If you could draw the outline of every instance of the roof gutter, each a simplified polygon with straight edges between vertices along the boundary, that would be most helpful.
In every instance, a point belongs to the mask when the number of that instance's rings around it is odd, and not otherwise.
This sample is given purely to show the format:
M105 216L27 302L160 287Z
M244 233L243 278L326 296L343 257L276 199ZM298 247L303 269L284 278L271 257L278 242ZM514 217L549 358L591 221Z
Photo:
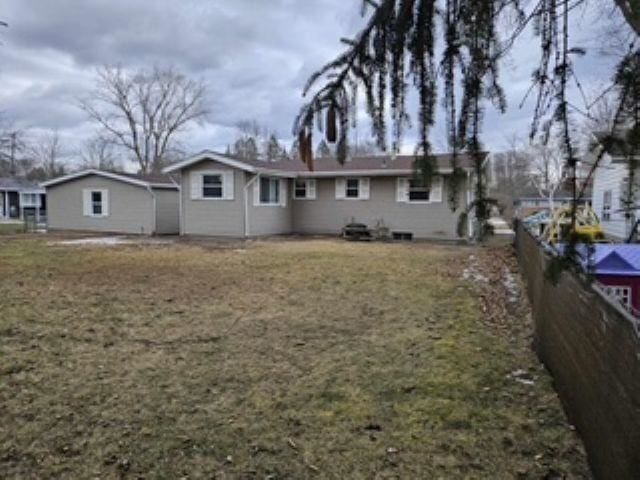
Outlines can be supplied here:
M250 236L249 208L248 197L248 191L249 187L253 185L256 181L260 180L261 174L259 171L250 181L246 183L243 189L244 203L244 234L245 238Z

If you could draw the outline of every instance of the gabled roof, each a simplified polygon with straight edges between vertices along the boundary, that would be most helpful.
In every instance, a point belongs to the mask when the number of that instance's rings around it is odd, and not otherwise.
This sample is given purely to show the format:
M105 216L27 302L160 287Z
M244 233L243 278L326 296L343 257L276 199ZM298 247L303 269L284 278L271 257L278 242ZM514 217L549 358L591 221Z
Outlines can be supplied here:
M145 175L104 171L96 169L89 169L60 177L40 183L42 187L48 187L56 185L87 176L91 175L95 175L130 184L147 188L149 187L166 188L173 188L178 189L168 176L155 174Z
M578 254L580 255L582 265L585 269L589 268L591 273L598 275L640 276L640 244L595 244L591 246L591 254L589 257L589 249L582 244L577 247ZM564 249L564 245L558 245L558 250L562 252Z
M372 175L404 175L412 172L414 162L416 157L412 155L400 155L396 156L384 155L378 155L355 157L347 160L344 164L340 164L335 158L318 158L314 160L314 170L310 171L305 164L297 160L289 160L274 162L267 162L256 160L238 159L216 152L206 150L162 170L166 173L178 171L207 159L214 160L228 166L252 173L264 173L291 177L302 176L325 176ZM451 164L452 158L451 154L434 154L437 170L441 173L450 173L452 169ZM467 154L459 154L458 159L458 165L465 170L471 170L474 165L472 157ZM488 159L488 153L483 151L484 160Z

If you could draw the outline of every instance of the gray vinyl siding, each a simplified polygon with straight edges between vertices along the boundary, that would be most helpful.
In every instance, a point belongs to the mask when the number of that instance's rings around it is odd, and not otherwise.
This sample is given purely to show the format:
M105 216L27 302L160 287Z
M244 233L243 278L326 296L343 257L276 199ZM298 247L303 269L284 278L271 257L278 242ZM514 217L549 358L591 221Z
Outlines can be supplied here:
M412 232L415 238L437 238L450 239L457 238L456 231L458 217L461 211L466 205L466 181L460 188L460 208L456 213L452 213L447 201L448 196L447 181L443 182L442 202L423 204L397 202L397 177L370 177L370 196L368 200L343 199L339 200L335 198L335 178L325 179L317 179L315 200L291 200L293 204L293 232L303 234L338 234L344 225L351 222L363 223L373 228L379 220L392 231Z
M292 222L293 218L292 214L291 185L291 180L286 178L287 188L285 206L277 205L254 205L254 188L248 188L249 218L249 223L250 227L249 232L249 236L278 235L292 233Z
M156 234L175 234L179 233L179 194L177 189L159 188L154 188L153 191L156 197Z
M152 195L143 187L134 185L94 175L91 175L52 186L47 188L48 228L54 230L71 230L109 232L137 234L152 234L154 216ZM83 210L83 189L108 189L109 205L109 216L98 218L85 216Z
M181 179L182 211L183 217L182 222L183 234L192 235L224 236L239 237L244 236L244 210L243 189L246 181L244 172L210 160L206 160L182 171ZM234 172L234 198L231 200L191 199L191 173L196 172L209 171L208 170Z

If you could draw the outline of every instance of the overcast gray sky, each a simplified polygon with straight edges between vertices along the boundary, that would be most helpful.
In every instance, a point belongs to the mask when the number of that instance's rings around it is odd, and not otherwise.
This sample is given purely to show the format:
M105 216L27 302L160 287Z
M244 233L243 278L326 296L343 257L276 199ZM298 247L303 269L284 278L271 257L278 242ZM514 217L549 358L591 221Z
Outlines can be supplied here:
M283 141L290 142L292 122L302 102L301 89L309 75L341 50L340 37L353 35L362 23L359 0L4 0L0 8L0 18L11 25L0 34L0 109L22 126L38 129L58 128L68 144L78 143L96 130L73 100L91 88L96 67L105 64L118 64L131 69L154 65L174 65L190 76L203 79L208 85L211 115L207 125L192 128L181 140L190 152L205 148L222 149L236 138L235 123L242 119L254 119L276 131ZM500 116L488 108L484 139L490 149L502 149L512 133L526 135L531 115L532 101L519 110L518 105L529 85L529 79L536 60L537 48L527 36L516 47L501 71L508 98L509 112ZM581 61L579 69L586 90L608 81L610 60L590 56ZM434 150L446 149L443 121L439 121L433 133ZM594 18L580 20L582 30L588 33ZM358 133L364 139L369 131L363 127ZM410 134L404 148L412 149Z

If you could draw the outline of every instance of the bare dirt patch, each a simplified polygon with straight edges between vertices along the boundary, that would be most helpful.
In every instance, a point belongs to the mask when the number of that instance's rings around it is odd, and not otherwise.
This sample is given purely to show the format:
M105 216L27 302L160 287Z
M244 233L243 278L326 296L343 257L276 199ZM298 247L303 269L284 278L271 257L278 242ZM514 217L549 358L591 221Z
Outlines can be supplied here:
M6 478L494 478L589 477L581 444L567 423L548 376L531 352L526 303L516 302L496 312L483 287L462 275L472 253L487 278L499 275L486 267L495 251L423 245L356 244L337 241L253 242L244 249L210 249L181 243L162 248L131 245L106 248L47 247L43 241L29 238L0 243L0 477ZM507 298L517 288L500 278ZM509 269L509 255L500 249L504 263Z

